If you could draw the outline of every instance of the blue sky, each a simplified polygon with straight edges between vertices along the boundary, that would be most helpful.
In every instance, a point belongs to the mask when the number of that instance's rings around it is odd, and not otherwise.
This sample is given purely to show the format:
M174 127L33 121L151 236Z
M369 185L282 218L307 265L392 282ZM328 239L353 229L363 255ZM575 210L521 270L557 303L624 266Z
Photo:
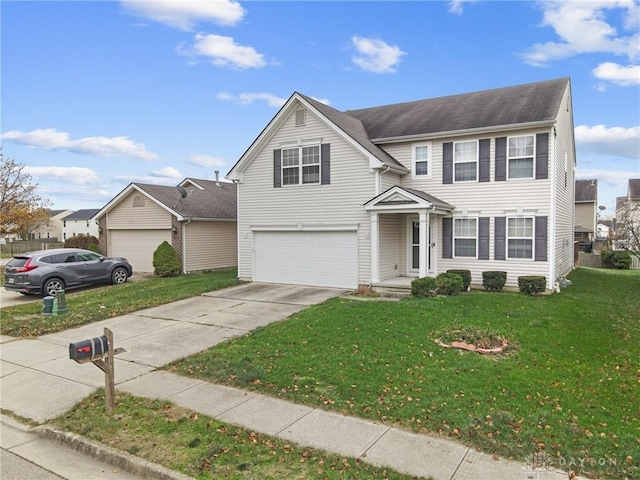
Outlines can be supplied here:
M579 178L599 180L599 204L607 207L606 215L614 212L614 197L625 195L628 178L640 178L640 2L636 0L586 1L411 1L407 2L355 1L263 1L239 2L226 0L20 1L5 0L0 3L2 69L0 134L4 155L24 164L41 196L50 200L55 209L101 208L131 182L175 185L186 177L213 179L217 169L223 177L295 90L344 111L571 76Z

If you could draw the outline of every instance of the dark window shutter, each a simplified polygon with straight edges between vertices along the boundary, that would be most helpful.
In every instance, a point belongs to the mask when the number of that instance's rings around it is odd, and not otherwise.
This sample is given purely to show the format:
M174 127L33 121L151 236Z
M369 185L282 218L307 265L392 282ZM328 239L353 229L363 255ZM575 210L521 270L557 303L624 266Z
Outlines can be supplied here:
M505 260L506 228L506 217L495 217L495 239L494 260Z
M330 184L330 144L321 144L321 184Z
M443 184L453 184L453 142L443 143Z
M490 182L490 139L481 139L479 142L479 182Z
M489 260L489 239L490 221L489 217L479 217L479 222L478 231L479 242L478 260Z
M506 137L495 138L495 181L506 181Z
M453 222L453 218L443 218L442 222L443 230L443 258L452 258Z
M274 150L274 187L276 188L281 187L281 151L281 149Z
M548 216L535 216L535 261L547 261L547 249L548 227Z
M548 132L543 134L536 134L536 157L535 161L536 165L536 179L548 179L548 170L549 136Z

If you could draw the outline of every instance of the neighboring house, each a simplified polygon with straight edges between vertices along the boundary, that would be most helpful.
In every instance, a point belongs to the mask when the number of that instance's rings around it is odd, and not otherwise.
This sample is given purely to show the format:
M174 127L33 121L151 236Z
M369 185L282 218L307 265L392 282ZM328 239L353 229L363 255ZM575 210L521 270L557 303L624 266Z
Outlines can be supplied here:
M31 233L31 239L57 239L57 241L63 242L63 219L74 211L66 209L67 210L51 210L49 213L49 217L47 221L43 223Z
M82 235L98 237L99 233L97 223L91 218L101 210L99 209L81 209L70 214L62 219L63 227L62 242L74 236L82 234Z
M413 277L434 276L449 269L471 269L473 284L482 284L482 271L499 270L508 272L507 285L515 287L519 275L540 275L547 278L547 288L573 268L574 186L575 158L570 80L563 79L366 109L341 112L305 95L294 93L226 176L238 184L239 277L244 280L354 288L360 285L380 285L393 279L407 283Z
M179 255L184 273L233 267L237 266L237 231L236 218L237 214L236 185L231 183L187 178L176 187L131 183L95 215L99 228L100 250L109 256L122 256L129 260L135 272L153 272L153 253L164 240L172 245Z
M627 193L626 197L617 197L616 202L616 237L617 239L616 246L620 248L629 248L633 250L640 250L640 179L629 179Z
M595 239L595 235L597 226L597 180L593 179L587 180L575 180L575 216L574 239L578 244L580 250L590 252L592 248L592 243Z
M601 240L605 240L609 238L612 230L613 222L612 220L600 220L597 225L596 239Z

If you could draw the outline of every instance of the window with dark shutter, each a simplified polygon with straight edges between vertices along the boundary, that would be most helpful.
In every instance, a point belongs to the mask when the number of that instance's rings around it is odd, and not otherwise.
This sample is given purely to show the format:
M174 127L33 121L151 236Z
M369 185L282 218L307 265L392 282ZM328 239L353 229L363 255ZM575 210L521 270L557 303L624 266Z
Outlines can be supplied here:
M536 134L536 179L548 179L548 164L549 142L549 136L548 132L543 134Z
M506 148L507 138L505 137L495 138L495 181L506 181Z
M443 229L443 258L452 258L452 249L453 227L453 218L443 218L442 223Z
M479 221L478 230L478 260L489 260L489 239L490 221L489 217L481 217L477 220Z
M481 139L479 142L479 182L490 182L490 139Z
M443 144L443 184L453 184L453 142L448 142Z
M506 226L506 217L495 217L494 222L495 238L494 243L494 260L505 260Z

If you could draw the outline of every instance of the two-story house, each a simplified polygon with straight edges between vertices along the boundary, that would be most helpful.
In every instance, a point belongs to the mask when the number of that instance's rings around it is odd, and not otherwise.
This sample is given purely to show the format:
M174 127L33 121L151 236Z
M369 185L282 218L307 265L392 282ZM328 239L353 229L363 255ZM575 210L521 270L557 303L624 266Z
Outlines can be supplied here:
M300 93L293 94L226 176L238 184L238 275L243 280L353 288L363 285L374 286L396 279L433 276L450 269L467 269L472 271L472 284L482 284L482 271L497 270L508 272L507 285L515 287L519 275L543 275L549 288L573 268L574 186L575 153L570 79L562 78L543 82L385 106L341 112Z
M97 223L92 219L94 215L98 213L101 209L80 209L70 214L63 218L63 241L78 235L92 236L97 238L99 234Z
M589 179L587 180L575 180L575 211L574 216L575 220L574 235L575 241L578 242L580 250L591 252L592 243L595 239L595 235L597 230L597 179Z
M72 213L72 210L63 209L65 210L50 210L48 219L38 225L30 235L31 240L49 239L53 240L54 239L60 242L64 242L63 235L63 218Z

